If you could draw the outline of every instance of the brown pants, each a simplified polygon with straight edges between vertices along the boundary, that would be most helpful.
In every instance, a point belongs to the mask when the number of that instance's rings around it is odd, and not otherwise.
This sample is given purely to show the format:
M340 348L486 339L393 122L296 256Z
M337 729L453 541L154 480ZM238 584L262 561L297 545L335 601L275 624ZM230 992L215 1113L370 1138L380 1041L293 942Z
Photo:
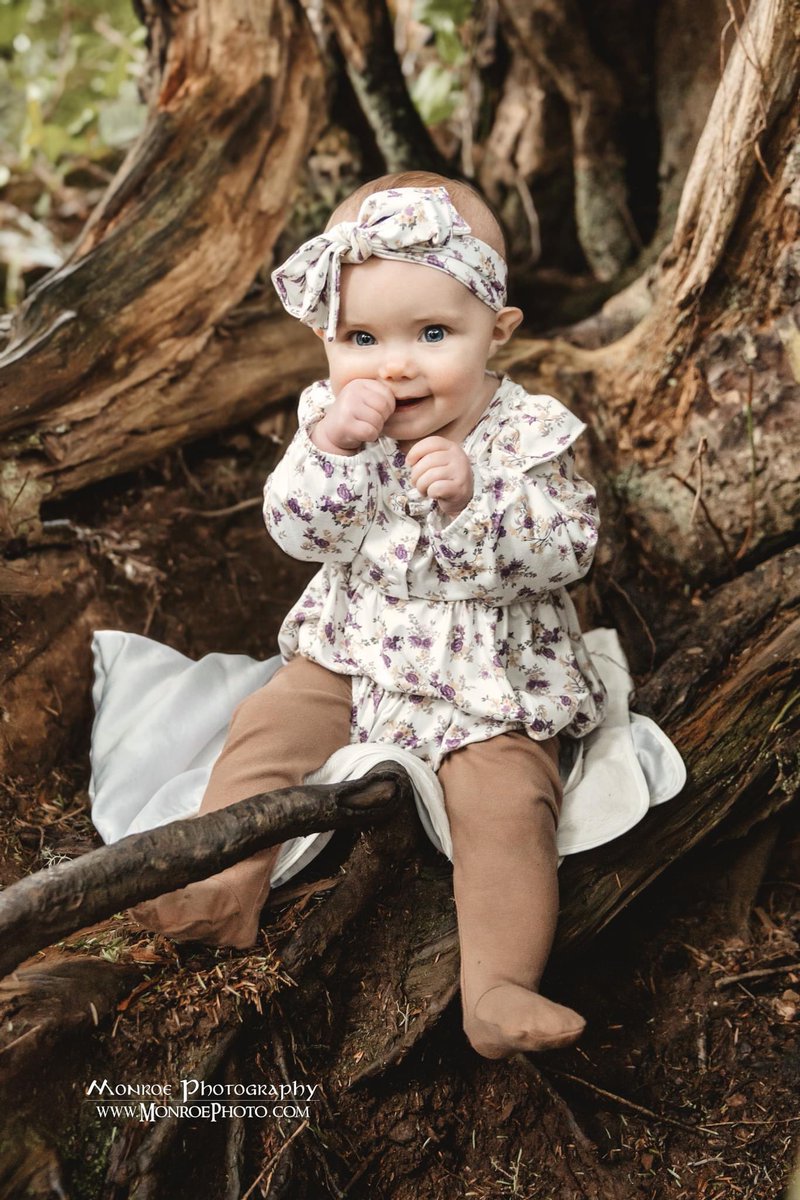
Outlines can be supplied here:
M468 1015L486 991L508 982L536 990L553 939L558 909L555 832L561 793L557 762L557 739L538 743L517 731L465 746L447 756L439 770L453 840L454 884L462 952L462 997L468 1034ZM350 740L351 680L300 657L283 666L266 686L246 699L234 712L226 744L214 768L200 809L203 814L254 795L298 784ZM244 947L256 941L259 913L269 890L269 879L279 848L273 846L219 874L139 906L134 912L143 925L180 937Z

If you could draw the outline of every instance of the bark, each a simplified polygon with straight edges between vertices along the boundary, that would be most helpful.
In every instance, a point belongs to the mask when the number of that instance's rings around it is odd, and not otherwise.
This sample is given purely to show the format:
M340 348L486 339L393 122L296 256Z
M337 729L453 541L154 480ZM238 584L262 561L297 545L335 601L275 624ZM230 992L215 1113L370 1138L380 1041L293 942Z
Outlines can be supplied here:
M683 190L672 241L676 261L670 273L671 303L679 309L705 287L719 263L741 209L750 183L758 169L771 181L761 142L791 99L796 98L800 58L791 5L784 0L761 0L752 4L742 25L736 28L736 40L697 147Z
M519 267L538 261L542 252L540 215L531 190L532 180L541 180L572 166L567 140L549 137L554 95L552 83L522 50L514 50L501 97L479 167L478 178L482 189L502 219L511 245L511 260Z
M156 38L158 82L146 129L89 222L67 262L35 288L16 316L9 343L0 359L0 434L11 438L1 491L16 532L29 529L41 499L51 491L47 467L73 457L72 440L94 439L93 423L118 423L129 442L152 425L155 412L162 436L153 438L138 462L188 433L186 403L177 384L204 354L210 354L206 367L224 368L224 346L208 353L222 318L243 296L282 228L295 177L321 119L322 73L318 53L303 16L286 0L254 5L248 0L198 0L171 10L159 7L152 17ZM218 402L196 420L190 403L191 425L199 429L220 428L232 415ZM132 464L129 449L110 464L113 471ZM85 445L73 452L78 466L92 455ZM70 487L99 476L96 469L73 478ZM32 460L20 465L16 456L32 449Z
M659 208L658 227L653 238L653 246L659 251L671 240L686 177L718 86L726 57L733 39L730 6L723 0L700 4L690 0L671 0L670 4L658 5L655 53L655 93L661 144L659 159Z
M252 798L224 810L132 835L66 863L35 873L6 889L0 897L0 925L4 946L0 953L0 975L7 974L33 953L80 926L100 921L124 908L182 886L220 870L261 849L310 832L358 825L385 817L391 809L410 800L410 785L404 773L387 764L386 769L374 768L362 782L287 789Z
M513 0L503 0L503 9L521 45L542 73L550 77L569 109L573 148L576 223L580 242L590 266L599 280L615 276L638 249L638 238L628 207L624 157L619 145L618 131L621 97L617 78L593 52L578 6L570 0L537 0L532 5Z
M97 405L58 399L22 433L11 435L0 447L0 464L8 506L6 520L9 536L29 535L39 528L39 504L147 463L177 445L263 413L306 385L311 373L323 374L325 354L309 331L284 314L265 310L264 302L248 301L238 306L212 330L202 349L168 378L153 379L149 369L130 377L112 403ZM168 403L161 388L169 389Z
M53 1051L65 1038L79 1031L87 1032L114 1015L117 1004L139 979L142 971L131 965L119 965L97 958L76 956L33 965L0 982L0 1008L4 1021L11 1026L10 1035L4 1039L2 1075L0 1085L4 1100L9 1101L9 1082L15 1081Z
M38 782L63 755L77 731L88 719L91 698L85 684L91 673L90 640L92 630L107 623L107 608L98 598L94 572L86 555L82 552L49 550L39 555L36 568L7 566L0 576L0 638L5 646L0 675L3 720L0 724L0 772L6 781Z
M789 2L754 0L746 24L732 37L724 75L694 159L671 243L582 347L561 339L514 341L502 361L533 391L552 391L585 415L594 430L588 471L602 491L606 542L581 606L617 615L625 649L643 679L635 707L656 715L685 756L691 777L686 792L618 841L565 863L557 957L576 953L680 856L728 838L754 847L735 882L753 897L776 825L797 786L798 565L796 552L782 551L796 527L797 467L787 448L797 376L798 192L798 116L787 102L798 86L798 61ZM205 1132L191 1144L200 1162L198 1192L227 1165L229 1194L262 1189L269 1194L420 1194L425 1147L453 1142L461 1165L498 1153L480 1132L506 1130L505 1088L524 1121L524 1155L552 1177L551 1194L632 1197L637 1193L597 1154L562 1097L542 1078L513 1083L523 1065L452 1065L463 1047L443 1021L406 1072L388 1072L436 1025L458 989L458 947L448 867L425 858L411 819L401 814L358 840L342 875L301 886L270 908L269 946L245 955L175 952L164 938L142 944L125 931L131 963L76 967L70 980L57 953L18 971L0 991L6 1091L8 1128L0 1169L20 1194L47 1195L65 1186L51 1128L36 1109L30 1081L43 1059L63 1065L61 1109L49 1119L82 1147L96 1144L99 1176L83 1193L120 1197L168 1194L179 1145L174 1121L149 1130L128 1122L109 1153L108 1132L75 1116L76 1068L66 1049L79 1047L82 1065L137 1062L141 1078L211 1077L240 1051L287 1081L310 1070L326 1084L318 1129L264 1125L244 1149L234 1127L218 1160ZM141 340L109 320L105 343L127 346L133 383L118 393L96 387L76 345L46 388L26 366L36 413L21 420L7 470L12 499L26 480L64 492L104 473L86 448L58 464L38 446L21 451L22 439L69 421L79 389L111 400L105 437L112 471L137 461L133 429L151 438L154 406L124 424L135 391L183 408L146 453L251 412L263 377L259 338L270 328L270 347L287 346L279 374L315 372L290 325L265 312L261 296L249 296L241 325L197 304L170 259L166 266L196 324L173 349L178 356L197 338L198 355L189 366L164 368L166 349L143 320ZM67 920L72 880L88 870L105 876L115 848L71 864L71 874L18 885L5 893L23 953L94 917L233 860L270 840L254 805L248 813L246 838L237 842L241 808L228 810L222 858L212 835L199 863L191 845L204 823L186 822L183 864L177 872L159 854L128 861L109 886ZM678 1L660 11L658 105L671 115L661 154L673 173L664 183L657 250L672 223L679 177L699 131L712 79L719 5L697 9L692 46L681 49ZM577 128L582 113L597 123L584 188L583 214L603 198L591 192L604 170L612 193L626 164L615 135L615 100L599 110L591 96L607 76L585 26L577 23L552 76ZM36 612L11 671L35 680L57 635L52 609L63 603L65 628L91 603L91 587L77 593L69 616L69 589L10 565L2 583L13 604ZM70 343L80 319L61 329L69 271L51 311L34 295L18 326L49 312L49 340L30 337L15 371ZM104 262L140 210L133 179L119 211L83 243L87 259L106 246ZM228 365L246 354L248 364L229 392L239 406L220 416L211 400ZM176 45L159 16L152 27L162 35L154 98ZM505 147L533 137L530 112L510 122ZM552 49L563 32L562 7L542 36ZM191 405L207 364L209 378L199 419ZM52 918L15 905L33 892ZM552 9L508 7L527 22ZM83 428L101 430L100 401ZM476 1195L499 1188L483 1174ZM125 428L116 444L110 439L114 417ZM162 238L186 236L167 222ZM285 81L302 90L289 62ZM357 1111L363 1134L350 1137ZM685 74L670 68L683 53Z
M416 169L447 173L447 164L437 149L411 100L394 43L394 29L385 0L325 0L324 11L332 26L345 62L347 74L357 100L372 131L388 172Z

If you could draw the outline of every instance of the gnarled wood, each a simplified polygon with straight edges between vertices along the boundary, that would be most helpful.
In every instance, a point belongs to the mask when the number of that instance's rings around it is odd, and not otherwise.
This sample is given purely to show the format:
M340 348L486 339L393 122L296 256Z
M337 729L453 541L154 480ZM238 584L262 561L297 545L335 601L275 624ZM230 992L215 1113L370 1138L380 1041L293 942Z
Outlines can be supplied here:
M716 268L742 206L749 183L757 170L766 171L762 141L787 103L796 98L800 60L796 7L787 0L753 0L741 25L736 27L735 43L710 110L683 189L673 236L673 246L678 254L677 277L672 298L678 308L707 283Z
M312 832L345 827L359 827L381 819L398 806L411 800L410 784L404 772L391 763L371 770L363 779L347 783L289 788L252 798L225 809L130 836L71 861L31 875L0 893L0 975L6 974L35 951L82 926L99 921L125 908L214 873L265 847Z
M12 436L0 447L0 473L4 472L6 497L13 491L7 519L10 534L31 532L37 524L39 504L43 498L53 499L148 462L179 444L259 414L323 373L324 355L317 340L295 321L266 307L263 301L249 300L236 307L211 333L202 349L169 378L131 377L116 402L98 406L59 402L34 421L34 435ZM169 387L168 404L158 388Z
M106 416L124 428L127 442L136 441L136 430L161 429L139 460L187 435L186 411L176 399L175 385L207 348L221 319L243 296L282 228L295 175L319 124L322 74L318 53L302 13L287 0L196 0L152 17L160 31L159 88L145 129L64 266L37 286L16 315L10 342L0 358L0 435L15 435L9 447L0 490L15 531L29 531L42 497L50 493L46 465L70 456L69 432L93 438L92 424ZM232 416L217 397L204 428L220 428ZM38 473L19 466L15 457L27 448L40 465ZM72 487L97 476L96 470L73 479ZM74 454L80 464L87 456L85 447Z
M597 279L611 279L635 253L639 243L627 203L624 158L617 143L617 126L621 100L617 79L592 50L578 6L571 0L537 0L533 3L523 3L519 0L502 0L504 10L522 47L542 72L551 77L569 109L573 144L575 213L581 245Z
M55 1045L67 1035L95 1028L115 1011L117 1002L128 992L141 973L137 968L108 962L94 957L74 956L31 966L0 982L0 1015L7 1033L3 1040L0 1094L6 1104L10 1101L9 1086L20 1078L21 1071L52 1052Z
M332 26L345 61L347 74L365 118L370 126L388 172L414 169L447 173L447 165L435 146L410 97L394 42L394 29L385 0L324 0L324 11Z

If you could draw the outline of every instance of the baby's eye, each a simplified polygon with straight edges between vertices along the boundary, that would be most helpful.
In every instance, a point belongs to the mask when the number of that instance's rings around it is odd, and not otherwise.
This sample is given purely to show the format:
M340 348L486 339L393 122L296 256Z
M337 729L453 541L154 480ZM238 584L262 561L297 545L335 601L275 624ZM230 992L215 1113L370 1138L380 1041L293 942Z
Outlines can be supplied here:
M362 347L371 346L377 343L373 335L363 330L357 330L350 334L350 340L357 346Z
M427 343L438 343L443 341L446 335L444 327L440 325L427 325L422 332L422 340Z

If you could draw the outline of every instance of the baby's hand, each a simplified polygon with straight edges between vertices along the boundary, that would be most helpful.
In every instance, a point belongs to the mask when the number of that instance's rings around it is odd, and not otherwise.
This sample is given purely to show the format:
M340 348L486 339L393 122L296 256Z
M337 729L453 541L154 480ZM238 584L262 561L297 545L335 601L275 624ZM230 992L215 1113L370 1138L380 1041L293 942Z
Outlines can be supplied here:
M311 439L317 447L327 453L351 455L359 450L364 443L375 442L381 435L385 423L395 410L395 398L390 388L379 380L355 379L346 384L321 419L311 430Z
M472 498L474 485L472 468L469 459L460 445L440 436L429 436L416 443L406 456L406 462L411 468L411 481L420 493L436 500L441 511L448 516L455 516L463 510Z

